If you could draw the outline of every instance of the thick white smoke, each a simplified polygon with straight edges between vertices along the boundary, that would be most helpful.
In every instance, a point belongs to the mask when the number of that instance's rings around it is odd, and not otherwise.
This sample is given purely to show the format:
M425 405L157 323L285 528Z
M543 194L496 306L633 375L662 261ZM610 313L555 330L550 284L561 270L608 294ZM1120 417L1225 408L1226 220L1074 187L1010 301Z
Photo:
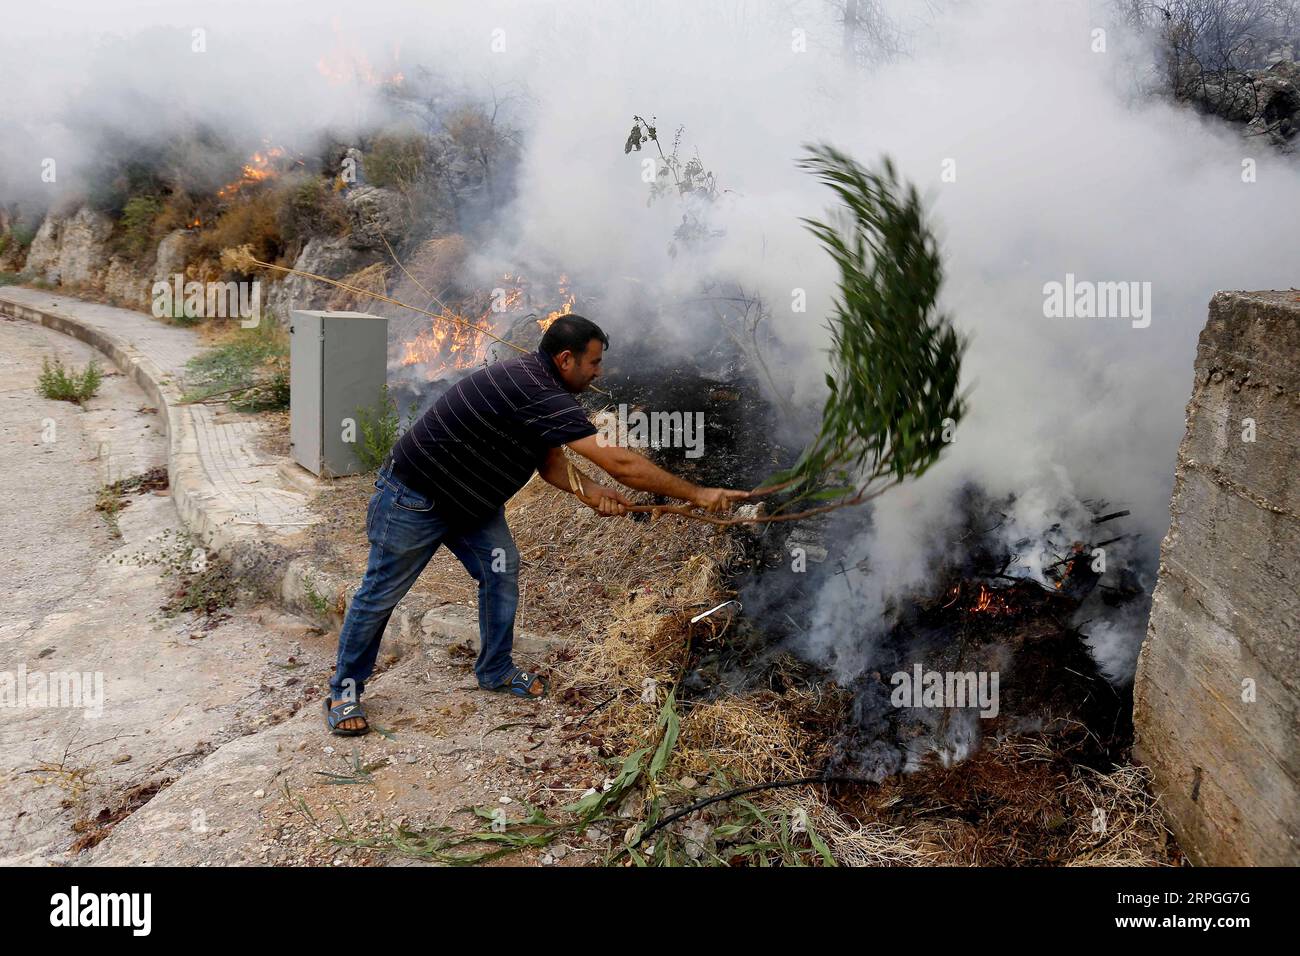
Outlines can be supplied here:
M829 140L868 162L887 152L930 199L948 262L945 304L972 340L965 367L972 409L946 459L922 479L888 494L876 510L872 529L835 557L849 567L866 558L871 572L851 588L838 576L826 588L808 641L810 650L849 674L870 661L872 627L889 598L929 580L958 487L973 480L993 495L1018 494L1006 539L1040 538L1064 506L1075 517L1074 538L1096 540L1079 498L1102 498L1133 511L1124 529L1142 533L1146 571L1167 525L1174 457L1182 429L1195 343L1212 292L1225 288L1286 288L1297 280L1293 217L1300 206L1300 165L1220 125L1140 93L1135 84L1151 54L1088 3L990 2L953 5L917 26L913 55L865 76L843 70L832 47L791 49L792 30L828 30L797 15L741 17L743 24L696 18L685 8L629 19L607 9L589 45L565 44L568 68L547 72L534 86L541 107L521 189L520 243L561 250L587 272L635 273L687 288L696 269L737 278L766 297L804 402L819 399L821 319L834 276L797 219L823 210L828 199L792 166L802 141ZM638 165L612 149L633 111L656 111L662 127L683 123L704 160L734 192L713 218L726 232L701 262L668 263L661 251L673 221L663 208L646 210L634 183ZM1150 326L1138 317L1060 319L1044 315L1044 285L1067 277L1098 282L1150 283ZM1112 675L1130 674L1145 621L1099 622L1095 650ZM809 313L790 313L795 289L809 292ZM1025 574L1045 556L1025 553Z

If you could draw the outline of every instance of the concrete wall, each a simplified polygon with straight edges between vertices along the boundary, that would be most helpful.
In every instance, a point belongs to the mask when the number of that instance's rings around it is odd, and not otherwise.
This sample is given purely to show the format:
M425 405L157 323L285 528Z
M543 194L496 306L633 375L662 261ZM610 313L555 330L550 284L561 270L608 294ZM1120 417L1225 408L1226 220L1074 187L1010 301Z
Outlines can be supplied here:
M1300 292L1219 293L1211 300L1209 321L1200 337L1186 431L1179 452L1171 509L1172 525L1163 545L1148 634L1139 658L1135 689L1136 757L1152 768L1162 807L1191 862L1206 865L1280 865L1300 862L1300 541ZM1255 442L1243 441L1243 418L1255 420Z

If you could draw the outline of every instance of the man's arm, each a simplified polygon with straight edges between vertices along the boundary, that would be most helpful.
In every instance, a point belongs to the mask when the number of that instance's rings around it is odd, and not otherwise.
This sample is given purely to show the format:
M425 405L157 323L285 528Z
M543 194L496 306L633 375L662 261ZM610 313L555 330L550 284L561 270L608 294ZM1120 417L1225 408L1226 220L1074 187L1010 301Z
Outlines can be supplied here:
M656 466L644 456L622 446L602 444L597 434L568 443L568 447L593 462L622 484L638 490L680 499L710 511L727 511L735 500L748 497L749 492L717 488L705 488L680 478ZM567 477L563 486L567 489Z
M625 514L625 507L633 504L616 491L600 484L585 476L576 476L579 488L572 487L568 474L567 461L562 448L556 447L551 449L544 463L539 469L539 473L544 480L563 491L570 492L602 515L609 516Z

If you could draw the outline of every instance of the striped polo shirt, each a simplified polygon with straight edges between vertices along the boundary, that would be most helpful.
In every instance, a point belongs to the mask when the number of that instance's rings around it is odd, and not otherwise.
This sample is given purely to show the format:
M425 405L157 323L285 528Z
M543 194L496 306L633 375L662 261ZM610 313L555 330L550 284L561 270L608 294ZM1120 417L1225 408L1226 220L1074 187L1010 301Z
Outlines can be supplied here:
M492 515L531 479L552 448L595 434L596 430L573 394L566 390L549 354L538 351L488 365L463 378L444 393L394 445L392 475L404 485L432 499L438 514L458 524L478 522Z

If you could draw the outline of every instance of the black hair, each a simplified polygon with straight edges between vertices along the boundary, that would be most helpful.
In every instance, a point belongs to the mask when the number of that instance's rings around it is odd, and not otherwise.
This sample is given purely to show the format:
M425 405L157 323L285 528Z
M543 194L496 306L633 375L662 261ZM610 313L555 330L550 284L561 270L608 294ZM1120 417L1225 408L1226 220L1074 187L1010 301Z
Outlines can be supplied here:
M609 346L609 337L595 323L580 315L570 314L559 317L552 322L543 335L540 344L540 349L553 358L565 351L570 351L577 357L583 355L591 339L598 339L607 350Z

